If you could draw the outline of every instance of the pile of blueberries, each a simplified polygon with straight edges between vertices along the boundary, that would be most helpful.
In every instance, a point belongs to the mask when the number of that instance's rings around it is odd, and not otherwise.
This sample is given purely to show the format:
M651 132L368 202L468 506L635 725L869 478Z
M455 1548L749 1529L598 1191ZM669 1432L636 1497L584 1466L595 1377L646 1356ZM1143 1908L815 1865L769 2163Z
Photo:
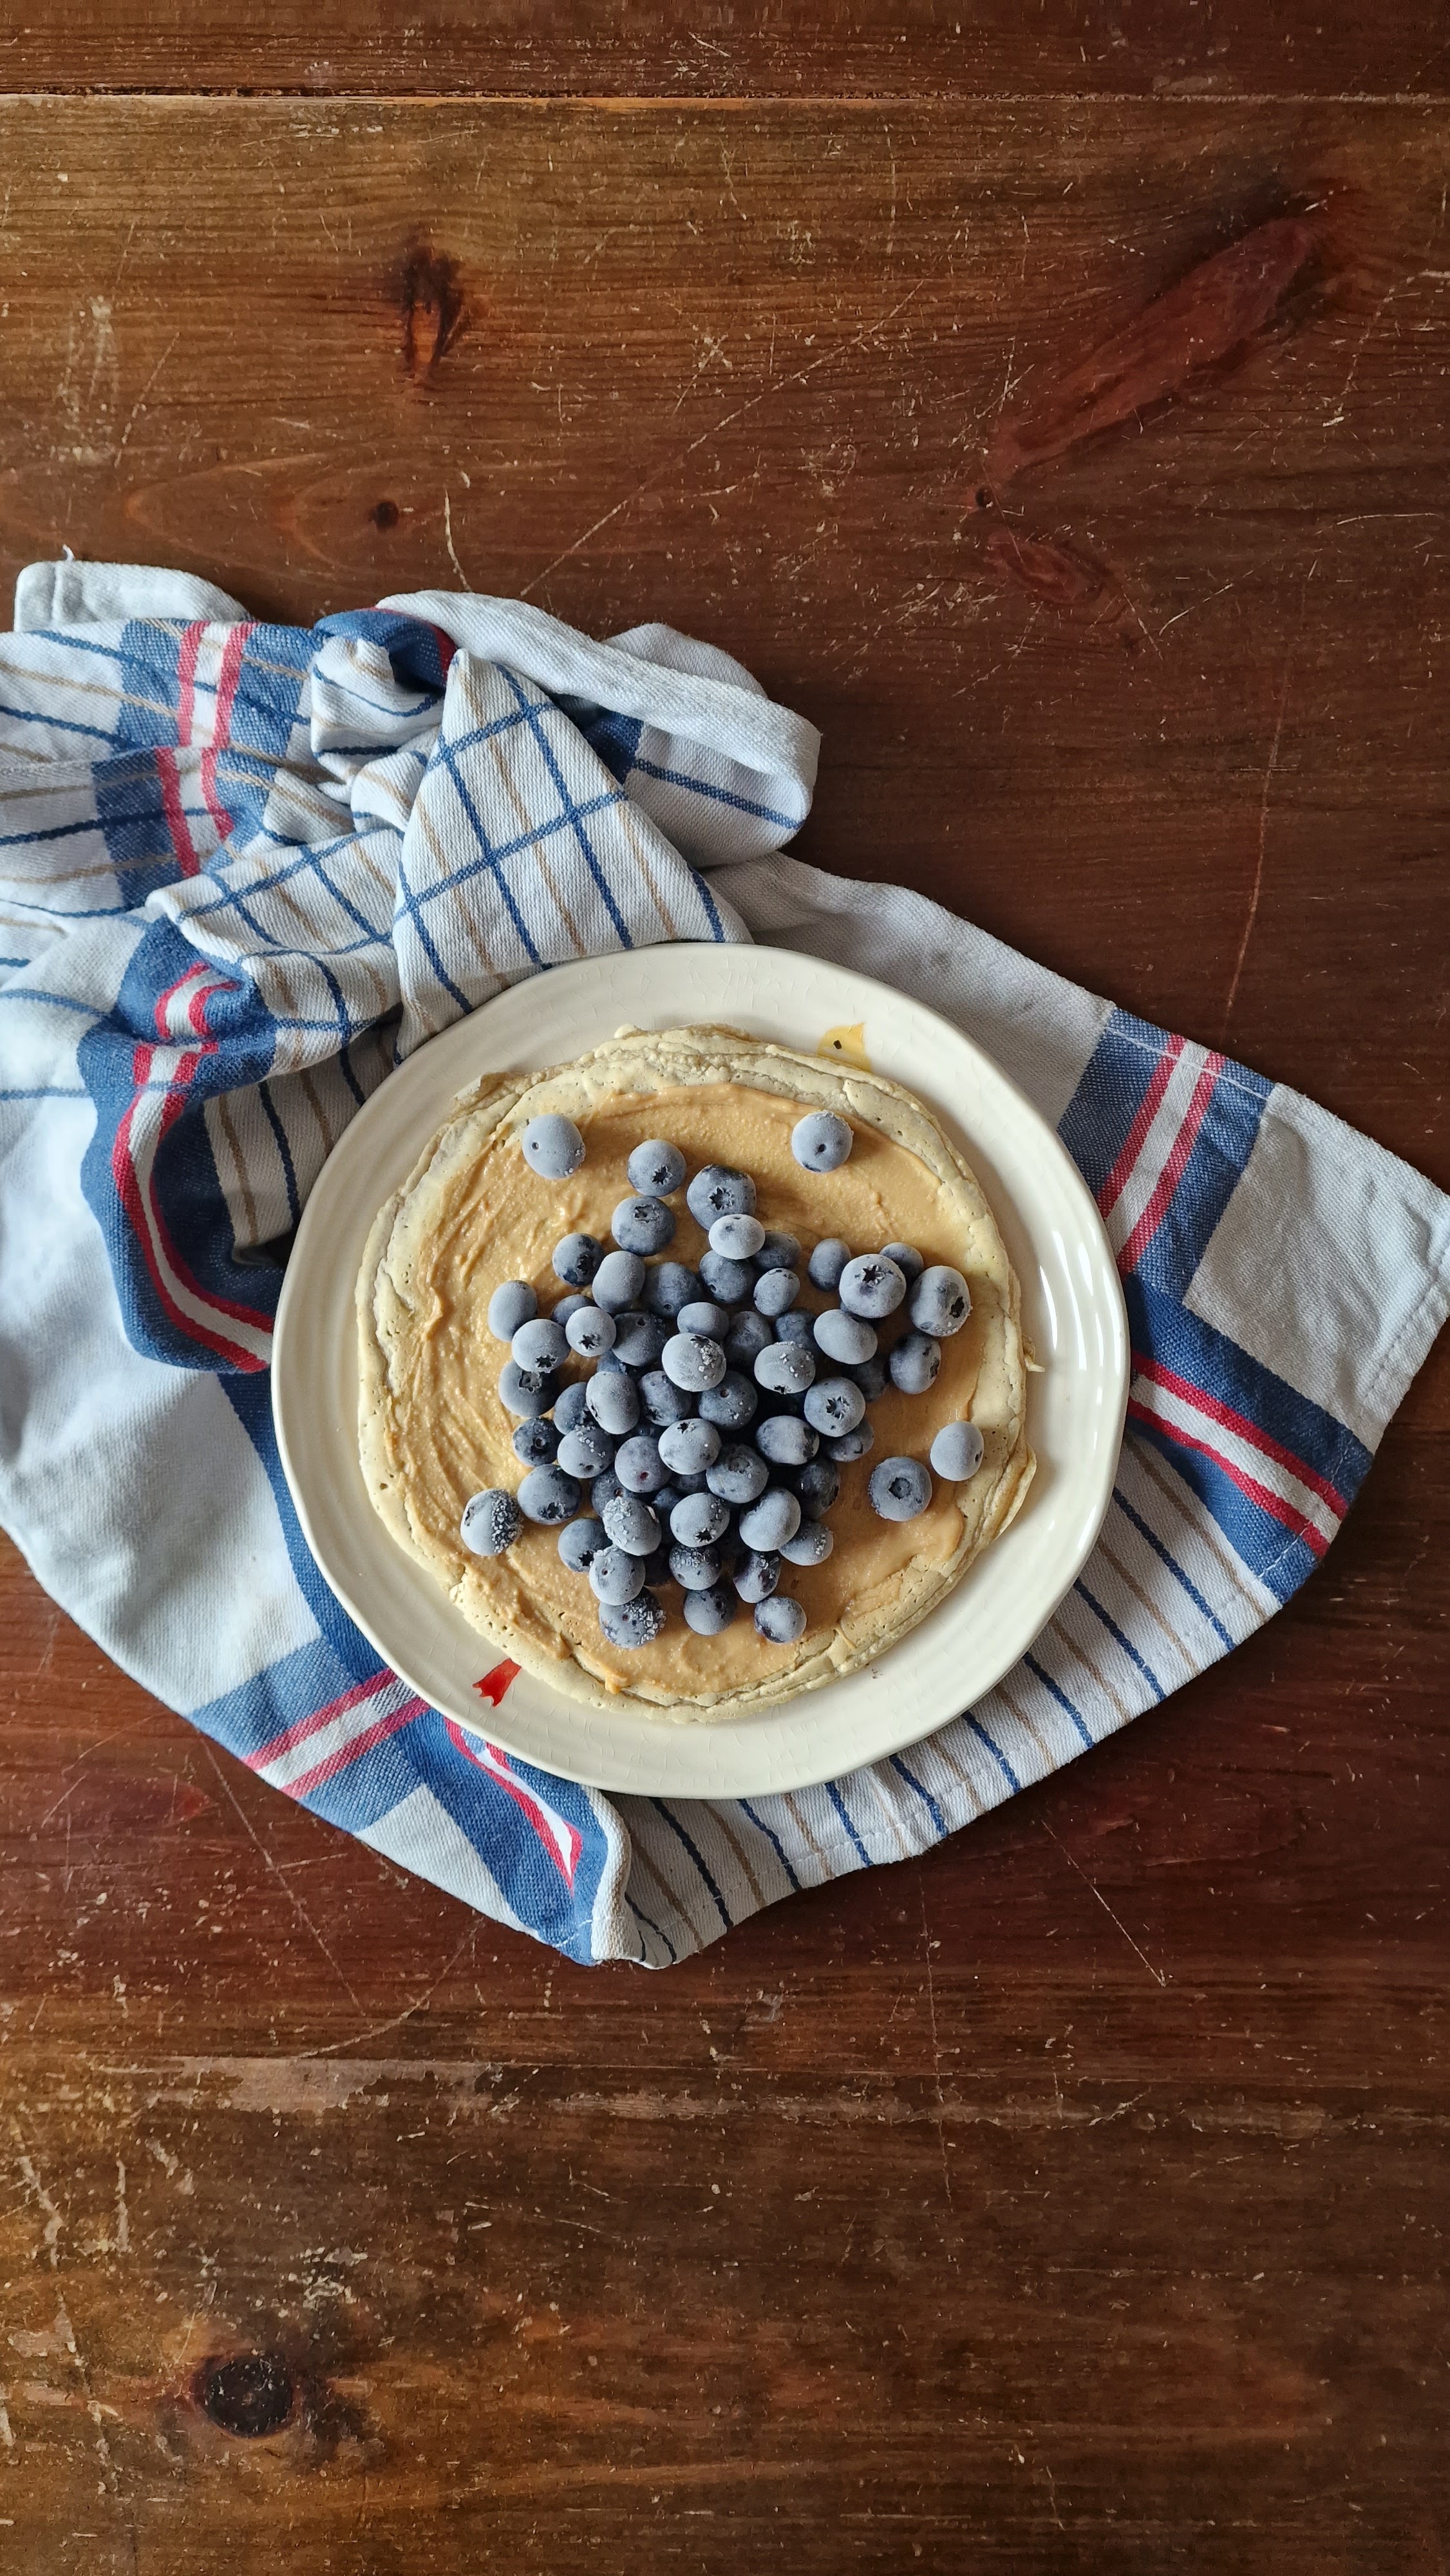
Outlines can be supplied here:
M517 1423L512 1445L526 1469L516 1496L498 1487L473 1495L461 1519L463 1543L484 1557L507 1551L526 1521L558 1529L560 1558L591 1583L603 1636L617 1649L647 1646L666 1622L656 1588L671 1579L682 1588L684 1620L699 1635L719 1634L746 1602L762 1639L792 1644L807 1627L804 1605L779 1590L783 1567L820 1564L834 1545L825 1517L839 1493L841 1466L866 1457L875 1439L865 1411L889 1381L907 1395L927 1392L940 1369L942 1339L960 1330L971 1308L966 1280L900 1242L858 1257L837 1237L818 1242L808 1261L809 1281L838 1300L816 1315L799 1309L801 1244L760 1224L750 1175L718 1164L697 1171L684 1195L710 1246L695 1268L664 1258L677 1228L668 1200L686 1184L686 1159L670 1141L648 1140L627 1159L632 1193L612 1213L613 1250L580 1232L554 1249L553 1270L570 1293L545 1317L532 1286L514 1279L496 1288L487 1309L490 1333L509 1346L498 1393ZM869 1502L884 1519L909 1522L930 1505L933 1479L920 1460L900 1455L878 1463L868 1481ZM531 1120L519 1139L525 1162L545 1181L563 1181L584 1161L585 1142L574 1122L554 1113ZM803 1169L830 1173L848 1159L854 1138L846 1120L818 1111L796 1123L791 1148ZM931 1465L953 1482L975 1473L984 1447L975 1425L948 1423L930 1446ZM880 1356L877 1328L906 1304L908 1329ZM592 1373L564 1384L557 1372L574 1357Z

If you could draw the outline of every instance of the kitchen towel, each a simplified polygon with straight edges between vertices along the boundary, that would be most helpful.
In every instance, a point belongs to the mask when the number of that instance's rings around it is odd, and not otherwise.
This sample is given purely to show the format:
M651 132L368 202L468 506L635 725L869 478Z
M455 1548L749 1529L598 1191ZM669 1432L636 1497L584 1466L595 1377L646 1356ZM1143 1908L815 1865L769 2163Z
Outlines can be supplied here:
M275 1786L471 1905L580 1959L669 1964L796 1888L923 1850L1153 1706L1273 1615L1322 1557L1450 1303L1450 1201L1404 1164L1290 1090L1075 987L907 891L839 880L780 855L809 808L818 739L725 654L655 625L597 644L524 604L430 591L299 629L249 621L238 603L189 575L65 562L26 570L0 660L0 1510L44 1586L126 1670ZM271 1319L299 1207L340 1128L402 1056L509 983L582 955L677 938L768 941L862 968L943 1011L999 1060L1055 1125L1101 1206L1125 1282L1134 1358L1129 1427L1111 1507L1092 1561L1028 1656L982 1702L902 1756L795 1795L710 1803L603 1797L470 1736L413 1697L343 1614L309 1558L280 1472L267 1397Z

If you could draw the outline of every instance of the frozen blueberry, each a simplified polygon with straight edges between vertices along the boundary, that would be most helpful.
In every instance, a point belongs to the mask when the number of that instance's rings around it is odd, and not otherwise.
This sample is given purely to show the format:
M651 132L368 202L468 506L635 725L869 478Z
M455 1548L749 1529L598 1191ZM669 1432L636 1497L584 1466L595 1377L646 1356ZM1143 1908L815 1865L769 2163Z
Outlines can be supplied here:
M626 1169L632 1189L649 1197L660 1198L677 1191L684 1181L687 1168L685 1158L677 1147L663 1139L650 1139L637 1146L629 1156Z
M941 1346L938 1340L920 1331L912 1330L903 1335L892 1347L888 1356L888 1365L891 1381L899 1391L909 1395L919 1395L927 1392L935 1380L941 1366Z
M676 1319L677 1329L681 1332L724 1341L731 1331L731 1318L724 1308L707 1299L699 1299L681 1308Z
M604 1256L604 1248L597 1239L584 1232L576 1232L562 1239L553 1252L552 1265L558 1277L571 1287L581 1289L589 1287Z
M556 1424L542 1417L521 1421L512 1434L512 1446L515 1454L528 1466L551 1464L556 1457L560 1441L560 1434Z
M493 1292L488 1303L487 1317L489 1329L496 1339L511 1343L518 1328L537 1314L538 1302L535 1290L520 1279L502 1282Z
M532 1468L522 1479L517 1498L520 1510L529 1521L545 1526L556 1527L573 1518L581 1509L583 1494L579 1480L555 1464Z
M762 1272L774 1269L792 1270L798 1267L801 1247L797 1239L788 1233L776 1230L766 1230L762 1244L755 1256L757 1269Z
M608 1547L607 1535L601 1522L591 1515L573 1520L560 1530L557 1545L561 1560L571 1572L587 1573L592 1561Z
M768 1642L781 1645L795 1643L803 1634L807 1625L807 1614L802 1604L791 1596L777 1594L759 1602L754 1610L755 1625L762 1638Z
M909 1288L920 1276L924 1267L923 1255L912 1246L896 1241L883 1247L885 1256L893 1260L906 1278Z
M591 1482L613 1464L615 1441L587 1414L579 1426L563 1435L558 1444L557 1462L567 1474L579 1480Z
M689 1184L686 1194L688 1208L699 1225L707 1231L719 1216L753 1213L756 1202L755 1183L748 1175L731 1167L711 1165L701 1169Z
M484 1556L493 1556L505 1552L518 1537L521 1525L520 1508L513 1495L502 1489L484 1489L471 1498L463 1511L459 1534L471 1552Z
M642 1371L657 1366L670 1336L667 1319L632 1309L623 1309L614 1318L616 1328L615 1353L624 1365L633 1370Z
M649 1498L663 1526L667 1526L670 1513L682 1498L684 1489L677 1479L671 1478L653 1492Z
M668 1481L657 1440L648 1433L636 1433L621 1443L613 1462L615 1472L627 1492L652 1495Z
M755 1430L755 1444L761 1455L775 1465L798 1467L807 1463L815 1456L819 1443L817 1433L806 1420L785 1413L772 1415L757 1423Z
M570 1349L582 1358L596 1360L613 1348L618 1332L614 1316L590 1302L583 1303L568 1319L565 1328L566 1336Z
M670 1426L661 1433L658 1445L660 1455L669 1470L687 1474L705 1473L720 1455L721 1441L718 1428L695 1417Z
M736 1612L736 1598L730 1586L722 1580L704 1590L686 1591L682 1607L686 1623L696 1633L708 1636L718 1634L729 1625Z
M706 1471L706 1485L727 1504L738 1507L750 1504L764 1491L769 1481L769 1469L765 1458L757 1448L733 1443L722 1449L717 1459Z
M688 1593L710 1589L719 1582L722 1568L718 1551L712 1547L691 1547L677 1543L669 1552L669 1570L675 1581Z
M645 1420L657 1429L684 1420L694 1412L696 1399L692 1394L674 1385L662 1369L648 1370L639 1380L640 1401Z
M851 1365L871 1358L876 1351L877 1337L872 1325L838 1307L829 1309L815 1318L813 1328L815 1343L826 1356L840 1365Z
M662 1262L650 1270L646 1278L643 1301L648 1311L665 1315L675 1315L702 1295L701 1281L695 1269L677 1262Z
M729 1506L713 1492L687 1494L670 1516L671 1537L680 1545L689 1548L709 1546L724 1536L730 1525Z
M520 1418L535 1418L551 1410L557 1389L557 1380L551 1371L522 1370L511 1357L500 1371L498 1388L500 1399L509 1412Z
M753 1309L742 1311L732 1319L725 1340L726 1356L731 1366L748 1372L753 1369L754 1360L760 1350L768 1346L775 1336L770 1320Z
M793 1307L774 1319L774 1335L777 1340L797 1343L805 1347L814 1347L814 1317L807 1311Z
M921 1331L939 1338L956 1334L971 1312L971 1297L966 1281L958 1271L945 1265L935 1265L924 1270L913 1288L909 1311L911 1323Z
M732 1259L708 1249L699 1259L699 1275L704 1288L715 1301L728 1306L741 1304L751 1295L755 1276L752 1264Z
M803 1517L799 1500L795 1495L779 1487L772 1487L740 1516L739 1533L742 1542L752 1550L766 1552L777 1550L784 1539L794 1535Z
M561 1434L578 1427L587 1414L587 1381L570 1381L563 1387L558 1396L553 1411L555 1427Z
M895 1456L882 1461L871 1474L868 1484L868 1497L873 1509L885 1520L901 1522L913 1520L926 1510L932 1499L932 1478L918 1460L903 1456Z
M600 1355L596 1363L596 1374L623 1373L625 1369L625 1362L612 1347Z
M809 1257L808 1274L813 1284L824 1291L833 1293L837 1288L842 1272L851 1256L849 1246L840 1238L829 1238L817 1244Z
M546 1180L560 1181L569 1177L584 1162L586 1149L584 1139L574 1122L556 1112L538 1116L529 1121L522 1131L520 1145L525 1160L533 1171Z
M746 1377L734 1368L729 1368L718 1385L701 1393L698 1399L698 1411L701 1417L725 1431L736 1431L745 1428L755 1417L759 1402L755 1388Z
M666 1342L661 1359L663 1370L672 1383L687 1392L698 1393L718 1385L725 1376L727 1365L725 1353L720 1343L706 1336L680 1332Z
M595 1303L611 1312L617 1312L633 1306L639 1298L645 1279L645 1264L635 1252L617 1250L604 1256L592 1282Z
M624 1199L614 1209L611 1228L615 1243L624 1250L640 1255L659 1254L672 1240L677 1228L673 1211L658 1197L642 1196Z
M553 1321L567 1332L568 1324L576 1313L592 1310L592 1299L585 1293L581 1291L571 1293L557 1303L552 1310Z
M600 1603L598 1616L600 1628L608 1643L620 1649L637 1650L651 1643L658 1637L665 1622L664 1610L652 1592L645 1588L633 1600L619 1606Z
M803 1117L792 1130L791 1147L795 1159L805 1169L820 1172L831 1172L841 1167L849 1158L854 1140L851 1128L844 1119L830 1112L815 1112Z
M876 1401L882 1394L888 1382L887 1362L878 1354L850 1367L847 1373L858 1386L868 1405Z
M794 1482L805 1515L809 1518L819 1518L835 1504L840 1490L840 1470L828 1456L815 1458L797 1471Z
M607 1506L621 1495L623 1489L611 1466L595 1478L591 1486L590 1499L593 1512L601 1517Z
M764 1243L765 1229L753 1214L728 1214L716 1218L708 1228L709 1249L733 1261L752 1260Z
M800 1275L793 1270L775 1268L759 1273L754 1286L754 1305L762 1315L772 1319L781 1316L795 1303L800 1291Z
M838 1285L840 1304L849 1313L876 1323L883 1320L899 1306L906 1294L907 1283L901 1271L885 1255L861 1255L846 1263Z
M807 1392L804 1399L805 1420L819 1433L833 1437L841 1437L855 1428L865 1413L865 1398L852 1380L841 1376L818 1380Z
M598 1599L613 1606L621 1606L638 1595L644 1585L644 1567L640 1557L612 1545L607 1545L593 1553L586 1570L591 1587Z
M853 1431L839 1438L830 1439L827 1444L827 1452L830 1459L841 1464L853 1463L868 1454L875 1444L875 1431L869 1421L863 1420Z
M588 1410L600 1427L619 1439L636 1429L640 1412L640 1395L634 1380L622 1369L614 1372L597 1371L587 1384L586 1399Z
M739 1598L749 1603L759 1603L774 1593L780 1580L781 1560L776 1552L751 1551L737 1566L732 1577L734 1588Z
M967 1421L954 1421L943 1426L932 1442L929 1454L931 1467L947 1481L962 1482L972 1477L981 1465L984 1449L983 1436L975 1424Z
M638 1496L622 1491L605 1505L601 1517L612 1545L631 1555L645 1557L661 1545L662 1533L658 1517L652 1507Z
M532 1372L557 1368L568 1356L569 1346L564 1329L551 1319L536 1316L520 1326L511 1340L511 1356L521 1369Z
M676 1503L686 1495L706 1491L708 1483L707 1471L675 1471L671 1476L669 1488L670 1500L667 1508L656 1497L656 1507L666 1519Z
M800 1344L775 1342L760 1352L755 1360L753 1373L757 1383L772 1394L803 1394L815 1377L815 1360L810 1348Z

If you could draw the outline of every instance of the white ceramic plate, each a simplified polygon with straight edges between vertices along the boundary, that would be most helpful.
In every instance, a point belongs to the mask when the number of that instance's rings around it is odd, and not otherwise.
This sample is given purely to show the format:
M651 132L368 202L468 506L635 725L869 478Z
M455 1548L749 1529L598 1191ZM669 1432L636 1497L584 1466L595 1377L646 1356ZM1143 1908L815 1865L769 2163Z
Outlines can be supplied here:
M782 1792L843 1773L902 1749L971 1706L1029 1647L1088 1558L1109 1501L1128 1397L1126 1313L1114 1260L1092 1197L1050 1127L994 1063L942 1018L874 980L795 953L762 947L674 944L554 970L512 988L428 1044L383 1085L349 1127L312 1190L289 1264L278 1317L271 1385L282 1460L305 1533L328 1583L389 1665L429 1704L526 1760L602 1789L699 1798ZM521 1671L496 1708L481 1703L475 1685L496 1657L430 1578L395 1544L371 1505L358 1462L354 1287L366 1238L380 1204L401 1183L459 1092L488 1070L534 1070L574 1058L629 1023L643 1028L715 1022L814 1052L830 1030L862 1024L868 1062L927 1101L967 1154L994 1211L1022 1286L1024 1328L1045 1373L1029 1380L1028 1426L1038 1470L1019 1518L921 1625L872 1666L745 1720L711 1727L598 1714Z

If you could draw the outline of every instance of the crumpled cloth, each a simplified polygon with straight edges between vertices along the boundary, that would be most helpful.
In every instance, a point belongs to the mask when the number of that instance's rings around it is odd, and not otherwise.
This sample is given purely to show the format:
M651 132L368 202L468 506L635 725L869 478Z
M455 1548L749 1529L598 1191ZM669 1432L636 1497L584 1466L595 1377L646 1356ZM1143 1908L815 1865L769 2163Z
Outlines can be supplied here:
M1304 1099L1212 1051L1136 1020L900 888L840 881L779 855L809 809L818 738L725 654L655 625L597 644L522 603L428 592L298 629L249 621L238 603L188 575L66 562L28 568L0 652L0 1516L50 1593L127 1671L277 1787L478 1909L585 1960L669 1963L794 1889L924 1849L1158 1702L1270 1617L1322 1557L1450 1303L1450 1202L1413 1170ZM544 966L640 943L759 938L866 969L944 1012L996 1057L1056 1126L1102 1208L1122 1271L1134 1346L1129 1426L1112 1505L1092 1562L1029 1654L985 1700L905 1755L795 1795L710 1803L604 1797L479 1742L415 1699L343 1614L312 1562L291 1508L272 1433L266 1362L287 1244L312 1181L346 1121L399 1060L463 1012Z

